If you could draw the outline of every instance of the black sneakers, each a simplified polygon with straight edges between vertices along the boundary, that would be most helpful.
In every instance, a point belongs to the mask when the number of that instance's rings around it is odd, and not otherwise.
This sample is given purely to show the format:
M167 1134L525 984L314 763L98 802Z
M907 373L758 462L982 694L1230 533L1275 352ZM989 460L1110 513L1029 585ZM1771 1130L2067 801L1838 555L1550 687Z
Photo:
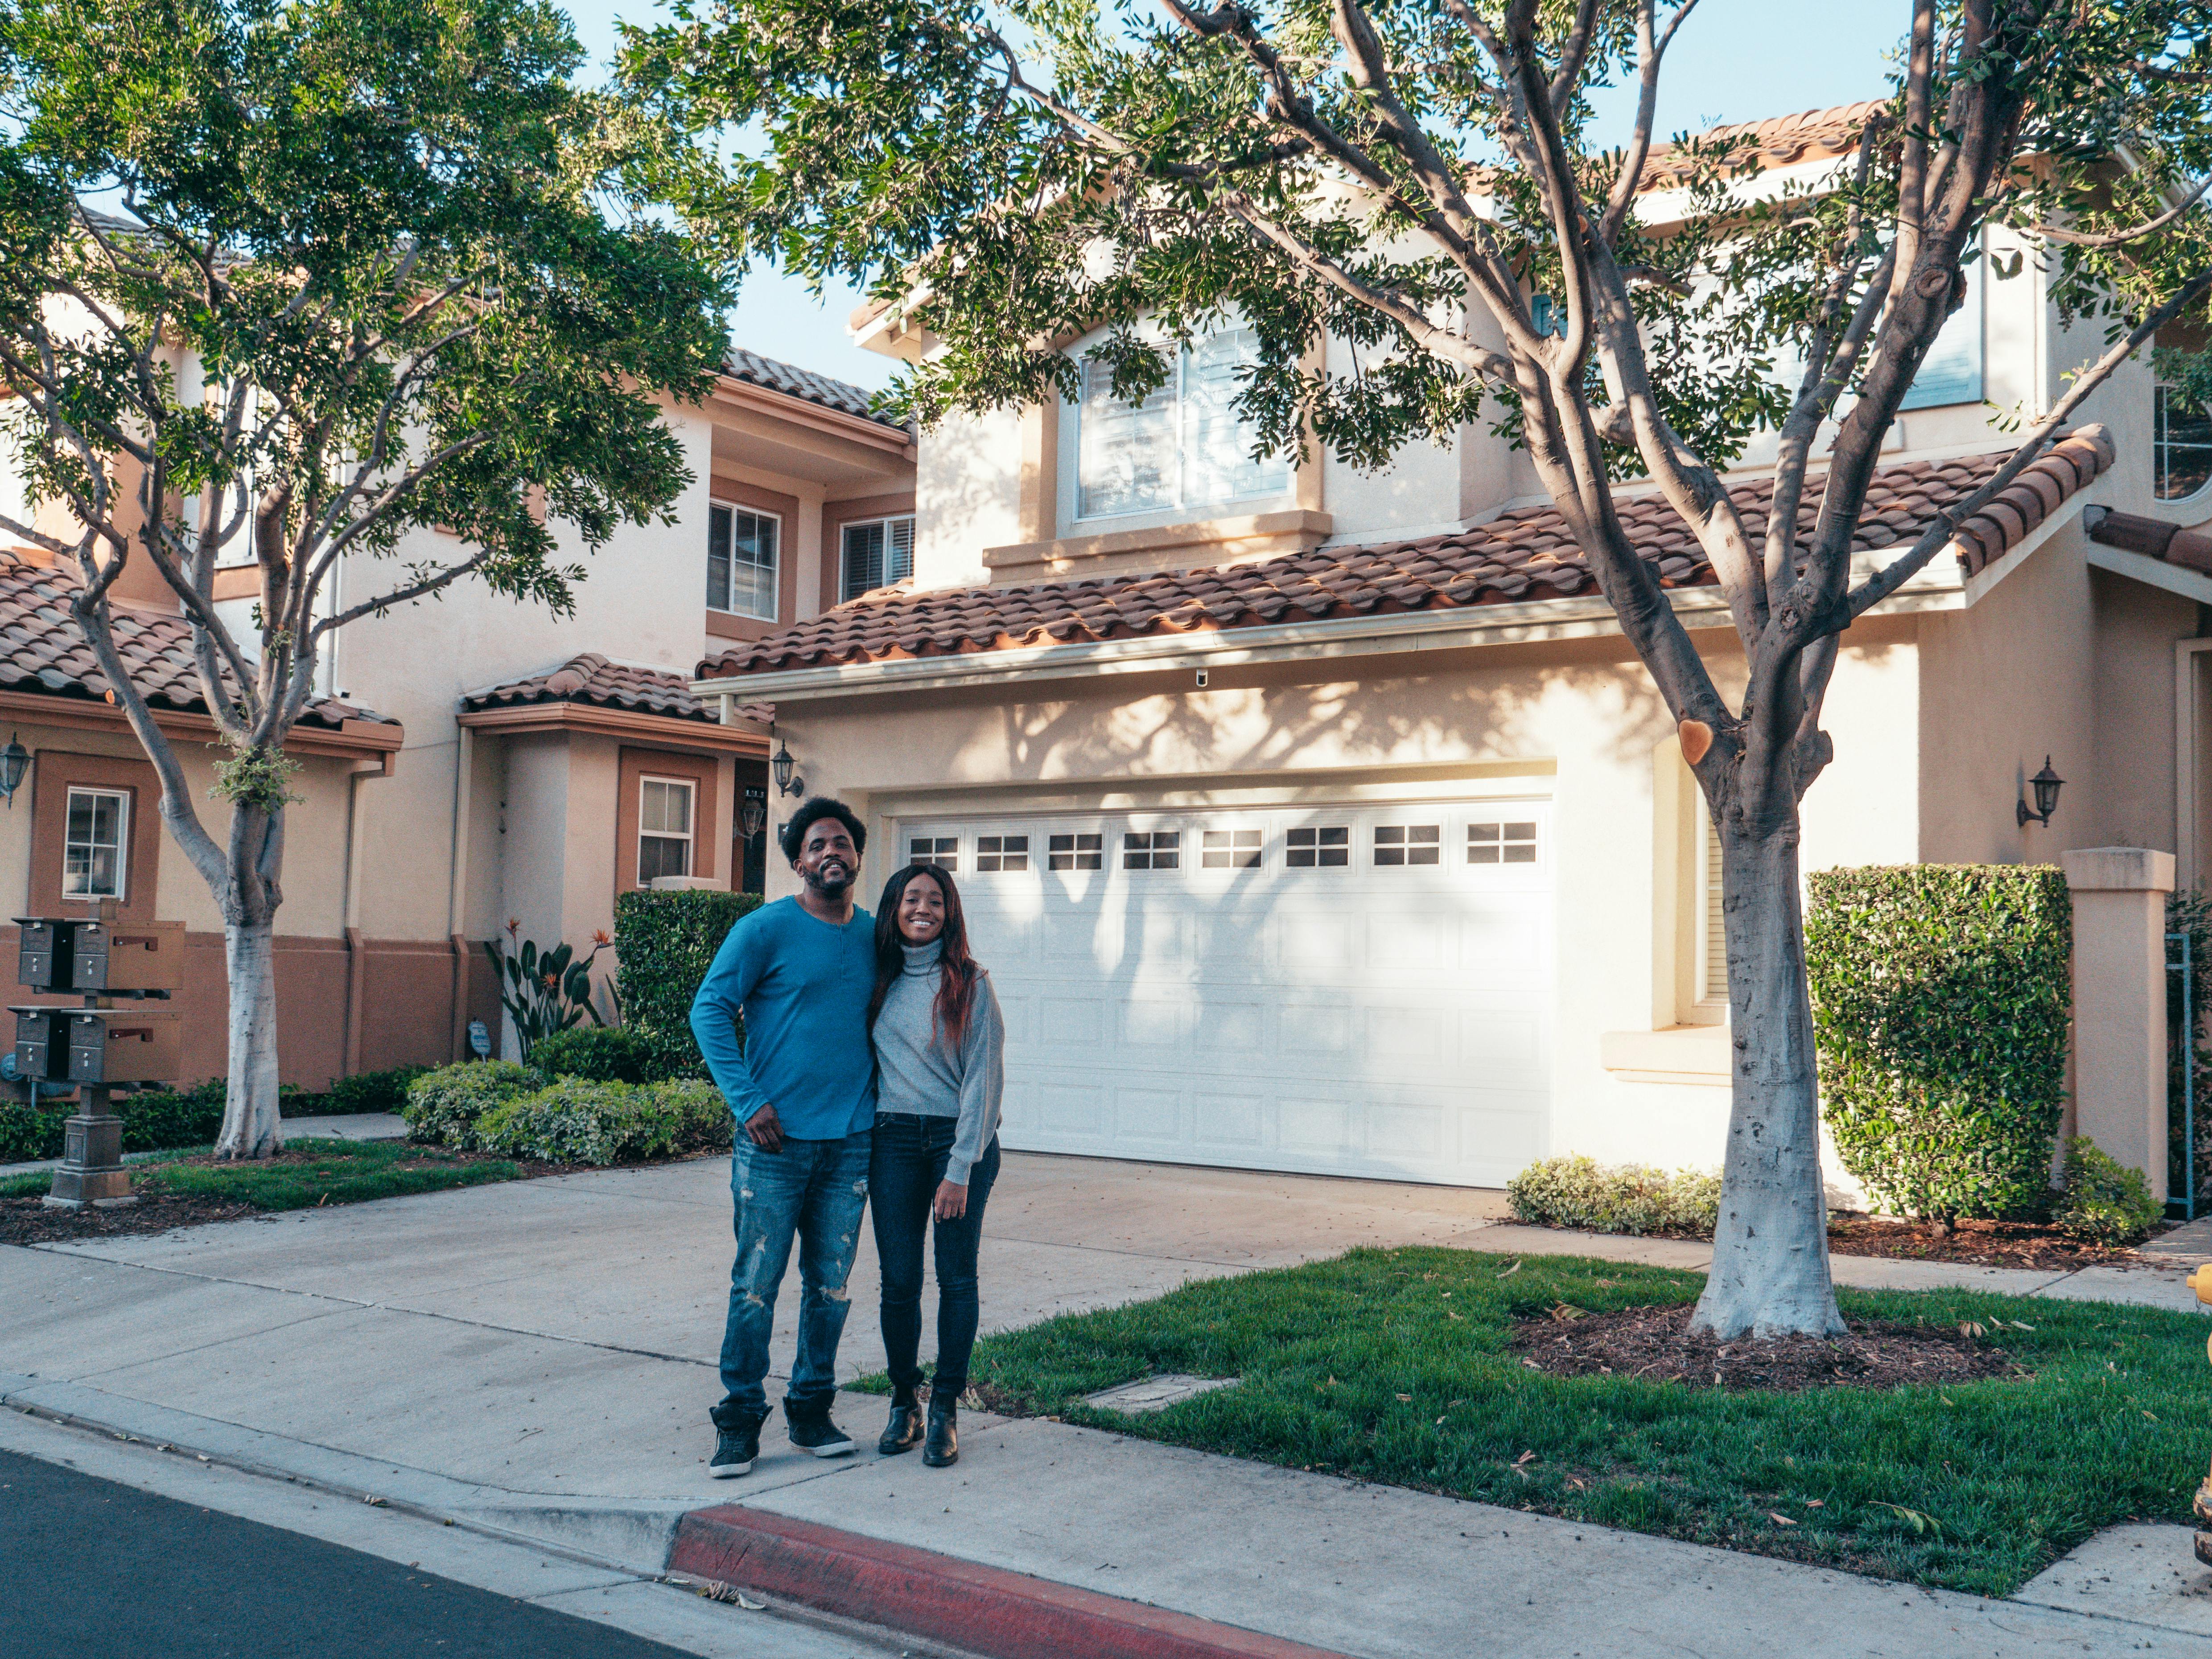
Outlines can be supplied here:
M726 1419L716 1413L714 1418L717 1432L717 1444L708 1469L711 1477L719 1479L738 1477L749 1473L757 1456L762 1419L748 1416L735 1416Z
M903 1453L920 1443L923 1436L921 1410L911 1394L895 1396L890 1406L889 1421L878 1442L878 1451L880 1455L888 1456Z
M796 1404L787 1397L784 1402L789 1440L794 1448L820 1458L848 1455L855 1449L855 1443L835 1426L830 1417L830 1402L825 1400L815 1404Z
M926 1466L943 1468L957 1462L958 1455L957 1427L957 1393L933 1389L928 1403L927 1421L923 1461Z

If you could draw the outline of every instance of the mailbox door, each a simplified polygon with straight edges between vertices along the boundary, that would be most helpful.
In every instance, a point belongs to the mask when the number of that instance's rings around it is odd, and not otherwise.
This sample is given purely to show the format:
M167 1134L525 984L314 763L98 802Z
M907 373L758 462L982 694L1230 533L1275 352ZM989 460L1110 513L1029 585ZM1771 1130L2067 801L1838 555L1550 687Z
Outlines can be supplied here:
M44 1011L19 1011L15 1017L15 1057L19 1074L26 1079L44 1080L54 1078L53 1014Z
M106 1052L107 1033L105 1023L94 1016L77 1015L68 1019L67 1035L68 1048L66 1078L76 1083L96 1084L111 1080L106 1075Z
M110 988L109 975L110 939L106 930L96 924L88 924L76 928L70 957L72 988L92 993Z
M75 1014L70 1020L69 1079L88 1085L173 1081L180 1063L180 1022L176 1012L156 1009L113 1010Z
M66 925L50 920L26 919L20 923L18 984L36 990L66 990L71 988L68 970L70 965Z

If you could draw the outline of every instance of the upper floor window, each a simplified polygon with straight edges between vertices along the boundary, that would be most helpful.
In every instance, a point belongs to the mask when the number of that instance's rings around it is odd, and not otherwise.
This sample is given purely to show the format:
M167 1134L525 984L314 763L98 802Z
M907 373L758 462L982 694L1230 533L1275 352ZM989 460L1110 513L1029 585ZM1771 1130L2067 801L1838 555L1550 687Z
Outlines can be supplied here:
M1289 487L1290 466L1282 458L1252 459L1256 431L1239 420L1234 405L1242 372L1257 361L1256 336L1249 328L1238 327L1194 342L1179 354L1166 382L1139 404L1124 403L1113 394L1109 366L1093 359L1085 365L1078 447L1078 517L1085 518L1186 508L1280 493Z
M695 784L688 781L647 777L641 781L638 857L638 883L641 887L663 876L689 876L692 872Z
M125 873L130 796L124 791L70 787L67 795L62 895L68 898L125 898Z
M2212 416L2202 404L2178 389L2160 385L2155 388L2154 454L2155 494L2160 500L2176 500L2193 495L2212 479Z
M1978 250L1969 250L1960 262L1966 279L1966 295L1960 307L1946 320L1899 407L1906 410L1984 401L1984 262Z
M775 516L727 504L713 503L708 511L708 608L757 619L774 620L777 613L777 571L781 521Z
M847 524L843 528L840 600L848 600L912 575L915 520L912 514Z

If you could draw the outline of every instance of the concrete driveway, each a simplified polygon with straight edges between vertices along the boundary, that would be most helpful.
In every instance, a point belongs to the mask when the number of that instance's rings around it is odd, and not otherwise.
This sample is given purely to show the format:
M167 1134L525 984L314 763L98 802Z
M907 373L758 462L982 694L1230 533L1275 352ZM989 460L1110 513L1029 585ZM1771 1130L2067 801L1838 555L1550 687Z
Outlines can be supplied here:
M58 1382L507 1492L663 1500L726 1491L702 1478L732 1245L726 1162L712 1160L507 1184L79 1245L0 1249L0 1371ZM1356 1245L1461 1243L1503 1212L1503 1195L1492 1192L1008 1154L987 1223L981 1278L985 1329L1150 1297L1194 1279L1329 1256ZM840 1370L848 1377L881 1368L873 1245L863 1243ZM782 1445L775 1430L749 1490L819 1468ZM779 1305L776 1367L789 1365L795 1328L795 1276ZM878 1427L867 1402L848 1401L846 1427L857 1435Z

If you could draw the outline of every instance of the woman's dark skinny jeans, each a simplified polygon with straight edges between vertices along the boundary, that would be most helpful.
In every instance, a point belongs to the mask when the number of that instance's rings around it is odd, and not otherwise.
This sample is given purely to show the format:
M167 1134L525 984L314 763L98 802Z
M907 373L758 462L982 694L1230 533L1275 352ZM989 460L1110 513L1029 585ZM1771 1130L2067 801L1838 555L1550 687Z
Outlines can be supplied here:
M910 1395L922 1379L918 1354L921 1328L924 1235L932 1226L932 1206L956 1136L956 1118L880 1113L876 1118L868 1186L882 1283L880 1322L890 1379L900 1393ZM958 1220L934 1222L933 1244L939 1296L937 1367L932 1389L954 1400L963 1390L978 1324L977 1251L985 1207L1001 1160L995 1136L970 1170L965 1214Z

